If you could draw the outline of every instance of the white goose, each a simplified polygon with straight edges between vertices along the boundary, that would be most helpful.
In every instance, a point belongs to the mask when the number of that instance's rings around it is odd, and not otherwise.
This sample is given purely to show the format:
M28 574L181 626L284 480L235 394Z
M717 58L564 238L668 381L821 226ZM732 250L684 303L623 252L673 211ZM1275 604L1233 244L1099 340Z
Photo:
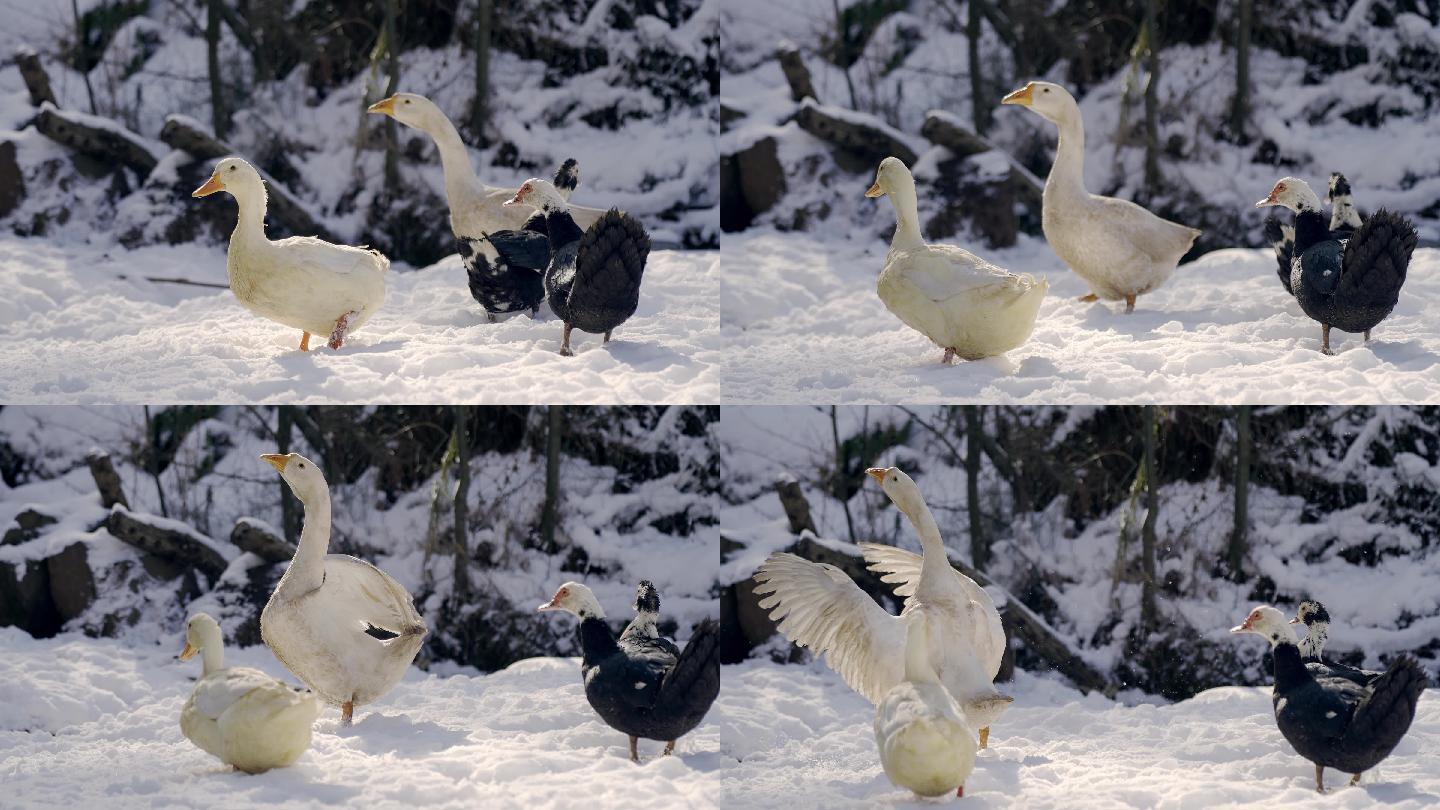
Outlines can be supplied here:
M954 700L940 682L930 662L925 617L917 613L907 618L904 680L889 691L877 706L874 727L876 741L884 771L893 784L927 797L946 795L953 791L963 797L964 783L974 768L978 745L974 731L969 727Z
M885 545L861 544L869 568L886 574L881 581L897 584L896 595L907 597L900 617L889 614L836 566L810 562L789 553L773 553L754 575L761 608L769 609L781 633L794 643L810 647L855 690L875 704L904 679L904 623L911 614L925 615L931 664L972 728L980 729L981 748L988 744L988 728L1014 699L998 692L993 685L1005 647L1004 631L992 599L978 584L951 566L935 520L913 480L896 467L867 470L914 526L922 544L923 556Z
M314 694L297 690L255 669L224 666L223 638L218 623L208 614L196 613L187 622L186 645L178 658L189 661L197 652L202 655L203 673L182 711L180 722L182 733L198 747L246 773L259 773L294 763L310 746L312 725L320 710Z
M261 457L276 469L305 507L305 522L295 556L261 614L261 637L282 663L328 703L341 707L343 724L352 722L354 707L378 700L399 682L415 658L429 630L404 587L373 565L349 555L327 554L331 528L331 503L328 485L320 469L308 459L293 453L286 455L267 454Z
M1042 227L1050 247L1078 275L1088 283L1092 292L1079 300L1126 300L1126 313L1133 312L1136 296L1158 289L1170 277L1201 231L1166 220L1129 201L1090 194L1083 183L1084 131L1080 109L1074 98L1061 86L1046 82L1032 82L1005 97L1001 103L1022 105L1059 127L1056 156L1043 191Z
M240 157L227 157L218 162L210 179L191 195L199 198L224 190L236 199L239 215L227 252L227 268L231 290L246 309L271 320L303 331L299 349L308 352L311 334L327 335L330 348L339 349L348 335L365 324L384 302L389 260L376 250L332 244L318 238L298 236L271 242L263 232L268 197L263 180L255 168Z
M428 134L436 144L442 164L445 192L450 210L450 224L456 239L477 239L496 231L521 229L535 210L527 204L505 205L514 195L514 189L486 185L476 175L468 152L455 126L440 108L426 97L409 93L398 93L369 107L367 112L386 115L405 125ZM604 211L572 205L571 214L582 230L587 230Z
M865 194L869 197L889 196L896 213L897 226L885 264L877 283L877 293L890 312L945 350L942 362L949 364L956 355L968 361L997 355L1021 346L1032 333L1039 308L1049 284L1028 274L1014 274L954 245L926 244L920 231L917 193L913 175L900 159L888 156L879 166L876 181Z

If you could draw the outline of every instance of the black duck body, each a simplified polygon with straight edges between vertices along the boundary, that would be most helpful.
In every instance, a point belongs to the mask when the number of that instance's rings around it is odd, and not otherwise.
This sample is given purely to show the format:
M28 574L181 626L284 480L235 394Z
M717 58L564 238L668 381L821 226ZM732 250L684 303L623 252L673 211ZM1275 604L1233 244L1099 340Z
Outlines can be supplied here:
M581 620L579 634L582 653L582 673L588 702L607 725L629 736L662 741L674 741L698 726L719 693L718 629L714 621L703 622L679 656L650 639L626 639L618 643L604 620L588 617Z

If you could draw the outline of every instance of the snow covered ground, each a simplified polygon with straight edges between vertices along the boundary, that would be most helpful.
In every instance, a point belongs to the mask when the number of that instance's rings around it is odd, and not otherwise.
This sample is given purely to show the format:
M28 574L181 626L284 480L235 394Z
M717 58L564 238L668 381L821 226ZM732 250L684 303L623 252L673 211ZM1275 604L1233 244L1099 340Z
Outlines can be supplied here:
M309 355L298 352L299 332L257 317L243 309L228 290L147 282L142 277L176 277L222 285L226 282L224 249L191 245L127 250L0 236L0 342L7 347L0 359L0 400L8 403L259 402L307 403L440 402L493 403L711 403L719 398L719 255L715 252L653 251L637 314L617 330L609 348L596 336L577 334L575 358L558 356L562 325L543 306L538 321L523 316L492 325L467 291L465 272L456 255L418 271L393 270L385 307L337 353L314 341Z
M1281 287L1270 250L1217 250L1183 266L1162 289L1139 299L1135 314L1123 315L1123 304L1076 302L1088 289L1040 240L1023 236L1015 249L988 251L968 246L1007 269L1048 277L1051 287L1029 342L1005 356L943 368L940 349L889 313L874 292L875 280L883 266L887 244L863 231L843 240L760 228L724 237L723 335L726 347L726 401L763 403L984 401L1064 404L1150 402L1277 404L1419 402L1440 400L1440 337L1432 316L1440 307L1440 249L1417 249L1397 310L1377 328L1369 346L1357 335L1332 333L1333 358L1320 354L1321 329Z
M1019 671L1016 682L1003 688L1017 700L992 730L989 750L982 752L958 807L1074 808L1079 807L1364 807L1368 806L1425 807L1440 803L1440 772L1433 752L1440 741L1440 689L1423 695L1413 727L1394 753L1355 788L1342 787L1349 778L1327 770L1327 785L1340 787L1325 797L1316 797L1313 766L1294 753L1275 727L1268 688L1221 687L1173 705L1124 705L1097 695L1084 696L1063 684ZM881 770L872 733L873 708L823 665L788 666L754 661L723 668L724 688L709 721L719 727L726 804L738 807L858 807L936 806L890 784Z
M316 726L311 749L292 767L252 777L235 772L192 745L179 731L178 716L199 672L198 661L183 663L173 659L184 639L178 634L173 647L136 647L69 634L40 642L13 628L0 628L0 779L5 786L6 806L18 809L61 806L118 808L252 806L299 808L320 806L465 808L573 806L576 796L595 807L663 808L716 806L722 768L730 761L719 753L719 726L708 721L680 740L674 757L660 757L661 744L643 741L639 767L629 762L626 738L603 724L584 701L577 659L536 657L489 675L461 672L442 676L414 670L381 702L359 709L354 727L341 729L337 710L326 708ZM226 650L229 664L255 667L295 683L266 647Z

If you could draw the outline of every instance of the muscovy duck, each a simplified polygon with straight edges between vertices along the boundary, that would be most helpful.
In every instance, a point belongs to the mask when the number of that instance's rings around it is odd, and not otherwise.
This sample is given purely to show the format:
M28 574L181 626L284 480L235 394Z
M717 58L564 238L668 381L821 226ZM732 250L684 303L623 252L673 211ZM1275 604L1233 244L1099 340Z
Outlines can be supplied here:
M368 112L388 116L405 125L425 133L435 142L442 165L451 228L471 280L472 294L487 312L487 319L493 322L496 315L535 309L541 299L533 297L539 287L519 280L506 284L509 279L499 275L493 266L486 268L472 267L472 257L483 255L490 264L499 258L482 238L497 231L522 229L532 213L529 209L504 206L512 191L484 184L476 175L468 152L455 126L438 106L423 96L410 93L398 93L369 107ZM576 206L571 212L582 227L588 227L601 215L600 210ZM474 293L477 285L487 292L482 296ZM493 292L487 283L494 281Z
M570 214L568 204L552 183L533 178L523 184L510 202L530 204L544 213L552 257L543 279L551 308L564 323L561 355L571 356L570 337L572 328L603 335L607 343L614 329L630 317L638 306L640 287L650 248L650 239L638 220L612 207L584 232Z
M498 314L518 312L527 309L535 316L545 296L544 273L550 262L551 254L544 212L535 211L519 230L500 230L476 237L457 237L458 250L466 269L469 288L473 298L486 310L488 322L495 322ZM565 161L555 173L554 182L558 192L567 200L578 184L578 163L572 158ZM486 242L492 249L496 257L491 259L484 249Z
M677 657L681 650L671 641L661 636L657 624L660 608L658 592L650 581L642 580L637 587L636 597L633 607L636 616L621 634L621 643L630 642L651 644Z
M1362 223L1354 206L1352 192L1347 178L1341 173L1332 173L1330 177L1327 198L1331 206L1330 235L1331 239L1347 239ZM1272 214L1264 221L1264 237L1273 247L1277 260L1277 273L1287 293L1292 293L1291 282L1292 262L1295 232L1293 225L1282 224L1277 216Z
M593 592L581 583L567 581L556 592L550 601L539 606L539 611L564 610L580 618L579 637L582 654L582 673L588 702L606 724L629 737L630 759L638 762L637 742L640 737L667 742L664 755L672 754L677 739L699 725L718 695L720 682L718 625L710 618L701 623L683 650L676 654L674 644L661 645L643 629L617 641Z
M1242 624L1232 629L1231 633L1255 633L1271 641L1274 664L1273 703L1278 729L1299 755L1315 764L1317 791L1324 793L1323 772L1327 766L1354 775L1350 784L1357 784L1362 774L1382 761L1401 740L1411 724L1421 692L1427 687L1425 674L1412 657L1400 656L1370 686L1362 686L1344 678L1316 677L1304 666L1295 634L1281 612L1268 604L1255 607Z
M1330 617L1324 605L1314 600L1305 600L1298 605L1296 618L1290 620L1290 624L1304 624L1307 634L1299 640L1298 646L1307 669L1317 677L1323 676L1344 678L1365 687L1374 682L1382 673L1361 669L1341 663L1324 661L1323 652L1328 636Z
M1266 198L1256 203L1257 207L1280 205L1295 211L1295 240L1289 287L1306 315L1322 324L1322 352L1332 354L1328 338L1332 327L1348 332L1362 332L1368 341L1371 330L1394 310L1418 236L1411 222L1385 209L1378 210L1346 239L1334 239L1320 211L1320 200L1304 181L1291 177L1281 178Z

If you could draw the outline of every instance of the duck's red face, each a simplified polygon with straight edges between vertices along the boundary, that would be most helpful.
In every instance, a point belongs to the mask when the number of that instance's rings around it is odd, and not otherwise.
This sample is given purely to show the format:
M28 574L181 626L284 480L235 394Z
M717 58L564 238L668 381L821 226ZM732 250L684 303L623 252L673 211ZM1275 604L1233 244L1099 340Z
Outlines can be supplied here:
M1231 632L1255 632L1255 625L1261 622L1263 618L1262 611L1257 608L1249 614L1242 624L1232 629Z
M527 181L520 187L512 198L503 204L507 205L526 203L528 197L534 190L531 182Z
M539 607L540 611L563 609L565 603L570 597L569 587L561 586L555 593L550 602L543 604Z

